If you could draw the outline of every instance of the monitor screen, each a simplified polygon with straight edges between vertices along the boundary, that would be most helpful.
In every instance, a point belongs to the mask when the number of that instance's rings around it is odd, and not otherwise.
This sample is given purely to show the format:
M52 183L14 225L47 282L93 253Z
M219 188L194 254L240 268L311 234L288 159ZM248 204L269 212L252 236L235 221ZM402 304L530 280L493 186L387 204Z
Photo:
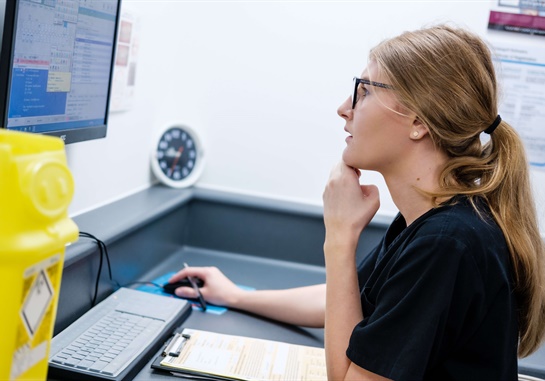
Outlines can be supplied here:
M67 143L106 137L110 93L120 6L120 0L8 0L4 6L4 19L0 65L0 113L2 126L7 129L59 136Z

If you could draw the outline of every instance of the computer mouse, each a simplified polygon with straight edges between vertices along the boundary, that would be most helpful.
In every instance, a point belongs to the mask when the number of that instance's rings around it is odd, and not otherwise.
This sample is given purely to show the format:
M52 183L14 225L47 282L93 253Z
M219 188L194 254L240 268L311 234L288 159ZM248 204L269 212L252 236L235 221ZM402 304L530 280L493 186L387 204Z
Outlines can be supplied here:
M179 287L192 287L191 283L189 282L188 278L183 278L182 280L175 282L171 283L167 283L163 285L163 291L170 294L174 294L175 290ZM201 279L197 278L194 278L196 286L201 288L204 284L204 283Z

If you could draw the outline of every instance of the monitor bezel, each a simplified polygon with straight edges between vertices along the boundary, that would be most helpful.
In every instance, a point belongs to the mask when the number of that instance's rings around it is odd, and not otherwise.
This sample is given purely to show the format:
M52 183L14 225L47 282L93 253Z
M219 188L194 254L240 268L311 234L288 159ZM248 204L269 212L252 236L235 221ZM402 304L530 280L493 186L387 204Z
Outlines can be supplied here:
M11 77L15 31L15 22L17 15L17 10L21 0L9 0L5 1L3 22L3 26L0 30L1 47L0 56L0 127L7 129L8 109L8 105L9 101L8 97L11 85ZM121 15L121 0L115 0L117 4L116 16L113 39L112 55L110 63L110 68L104 122L93 126L84 127L66 128L58 130L39 132L35 133L46 135L55 136L60 138L67 144L104 138L106 137L107 133L110 110L110 102L111 98L117 48L119 27ZM0 1L0 9L2 5Z

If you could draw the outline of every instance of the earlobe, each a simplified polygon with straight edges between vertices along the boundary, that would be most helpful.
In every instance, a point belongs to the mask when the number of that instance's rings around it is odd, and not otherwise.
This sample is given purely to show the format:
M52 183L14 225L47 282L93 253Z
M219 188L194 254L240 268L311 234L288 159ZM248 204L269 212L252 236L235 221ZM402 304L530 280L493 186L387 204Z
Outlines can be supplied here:
M410 137L414 140L419 139L423 137L428 133L428 129L427 128L418 117L416 117L413 122L412 127L412 131Z

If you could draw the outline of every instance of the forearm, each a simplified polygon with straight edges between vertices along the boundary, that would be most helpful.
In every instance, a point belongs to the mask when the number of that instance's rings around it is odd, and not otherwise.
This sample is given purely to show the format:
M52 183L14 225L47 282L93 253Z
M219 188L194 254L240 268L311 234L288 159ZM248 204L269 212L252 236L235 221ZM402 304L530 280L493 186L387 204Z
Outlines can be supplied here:
M333 380L343 380L346 376L351 363L345 354L354 327L363 319L355 260L354 257L355 247L332 244L326 241L324 248L326 263L326 276L327 282L325 324L325 344L328 379Z
M230 280L217 268L213 267L192 267L184 268L170 278L169 282L175 282L187 277L196 277L202 279L205 285L199 290L208 303L214 304L242 310L290 324L312 327L323 327L325 311L325 284L279 290L246 291L237 286ZM191 287L178 287L175 292L177 296L185 298L197 298L197 292Z
M279 290L269 290L247 291L242 290L233 297L229 302L229 307L239 309L282 322L301 326L312 327L323 327L325 314L325 284Z

